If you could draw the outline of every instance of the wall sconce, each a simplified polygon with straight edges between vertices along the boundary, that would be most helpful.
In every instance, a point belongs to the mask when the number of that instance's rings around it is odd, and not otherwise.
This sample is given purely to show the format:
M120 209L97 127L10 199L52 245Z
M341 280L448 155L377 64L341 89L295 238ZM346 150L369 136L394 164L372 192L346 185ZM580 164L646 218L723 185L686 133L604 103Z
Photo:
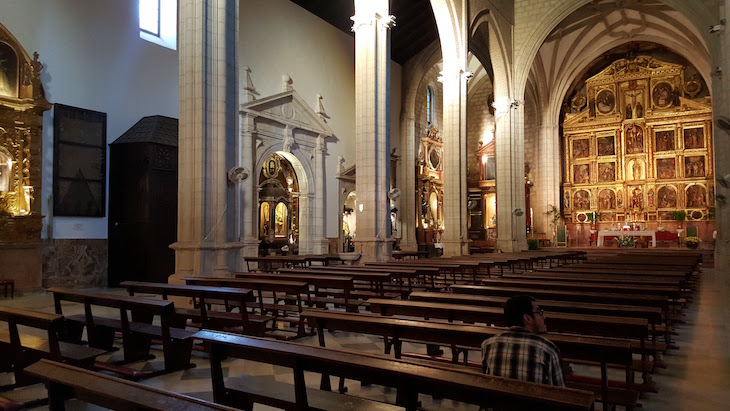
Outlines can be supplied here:
M363 204L361 202L358 206L360 212L362 212L364 207L363 208Z

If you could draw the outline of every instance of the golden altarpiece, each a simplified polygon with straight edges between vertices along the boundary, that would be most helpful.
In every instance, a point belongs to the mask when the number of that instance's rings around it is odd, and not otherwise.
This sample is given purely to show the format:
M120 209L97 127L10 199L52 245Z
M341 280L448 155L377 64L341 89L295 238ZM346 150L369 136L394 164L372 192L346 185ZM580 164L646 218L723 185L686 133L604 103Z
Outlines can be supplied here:
M672 211L685 210L688 220L705 220L714 225L714 164L712 132L712 106L707 88L702 79L684 66L660 61L648 56L617 60L599 73L585 81L585 85L569 100L573 113L566 114L563 126L564 168L563 205L566 224L588 222L588 213L599 212L602 228L608 228L607 224L617 227L631 223L648 230L664 226L675 229L669 222ZM711 234L715 228L702 230Z
M42 220L40 202L36 199L41 195L42 140L43 112L51 108L45 97L39 74L43 67L36 52L31 58L8 30L0 24L0 258L4 263L6 277L15 279L19 288L40 288L42 264L40 251Z
M443 143L442 134L435 126L430 126L426 131L420 142L417 166L417 193L420 193L419 206L417 212L418 219L417 224L417 241L419 245L440 243L443 232L444 217L443 212L444 178L443 153Z

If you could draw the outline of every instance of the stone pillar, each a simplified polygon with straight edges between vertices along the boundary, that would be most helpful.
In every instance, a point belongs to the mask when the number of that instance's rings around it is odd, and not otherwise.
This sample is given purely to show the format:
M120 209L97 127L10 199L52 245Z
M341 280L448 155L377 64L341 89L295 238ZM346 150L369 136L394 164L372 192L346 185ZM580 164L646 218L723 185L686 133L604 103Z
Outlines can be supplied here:
M539 131L537 152L539 153L537 164L537 179L535 183L535 188L531 193L531 204L534 214L535 232L551 235L553 229L550 224L552 220L546 213L550 204L560 209L561 194L561 174L559 128L556 124L542 125Z
M444 166L444 220L445 227L442 241L444 246L443 252L444 256L456 256L469 254L468 237L468 226L467 199L468 195L466 167L467 163L467 96L466 83L472 75L455 65L445 65L442 74L444 99L443 104Z
M255 117L249 113L242 115L240 127L241 139L239 144L241 148L240 161L244 169L248 170L250 176L238 184L239 196L241 204L240 209L242 225L243 256L257 256L260 242L258 236L259 231L257 214L258 210L258 197L257 195L258 175L255 162L256 154L256 138Z
M526 224L524 166L524 106L519 102L502 98L497 101L495 143L497 163L496 189L497 193L497 246L504 252L520 251L527 248L525 228Z
M313 225L315 232L314 231L313 254L329 254L329 242L326 237L326 206L325 199L326 195L325 172L325 158L326 150L324 136L320 134L317 136L314 149L313 148L315 183L315 196L314 200L315 206L315 210Z
M400 179L399 184L402 188L402 193L400 199L401 204L399 209L401 224L401 234L400 247L402 250L413 251L417 250L418 246L416 236L416 200L419 194L415 190L416 173L415 160L416 156L415 131L415 117L411 115L406 118L402 118L402 138L403 156L401 160L400 175Z
M719 55L714 56L712 66L723 68L722 76L712 76L713 98L713 117L724 116L730 119L730 34L727 27L726 31L719 35ZM720 206L716 203L716 223L718 232L715 244L715 267L717 271L727 273L730 268L730 205ZM715 126L713 136L715 157L716 177L723 178L730 173L730 131ZM730 0L723 0L724 7L720 7L719 18L727 18L730 10ZM730 189L723 188L718 184L716 188L718 195L723 195L726 199L730 199Z
M240 249L242 245L236 237L238 231L235 215L236 192L228 182L228 173L236 164L236 154L238 86L237 60L239 0L181 0L180 5L180 49L179 53L180 101L178 205L178 240L170 246L176 251L176 272L168 281L175 283L185 276L202 276L225 275L241 266Z
M362 261L384 261L390 259L392 248L389 201L388 196L390 181L390 29L394 23L394 17L389 15L388 0L356 0L353 30L355 34L356 148L356 158L357 172L356 189L358 205L357 213L357 236L355 240L355 251L362 253Z

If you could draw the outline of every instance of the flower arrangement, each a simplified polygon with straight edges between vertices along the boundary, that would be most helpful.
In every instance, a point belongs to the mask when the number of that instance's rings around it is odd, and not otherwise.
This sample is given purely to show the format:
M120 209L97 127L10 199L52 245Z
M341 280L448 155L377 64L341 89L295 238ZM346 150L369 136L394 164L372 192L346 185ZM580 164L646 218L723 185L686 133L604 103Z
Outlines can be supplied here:
M289 246L287 245L285 245L281 247L281 250L284 255L288 254L289 250Z
M636 237L632 235L623 235L616 237L616 242L620 247L624 248L628 248L635 247L636 241Z
M539 240L537 239L528 239L527 241L528 249L531 250L538 250L539 248Z
M687 247L687 248L694 249L698 248L700 240L698 237L694 236L689 236L685 238L685 243Z

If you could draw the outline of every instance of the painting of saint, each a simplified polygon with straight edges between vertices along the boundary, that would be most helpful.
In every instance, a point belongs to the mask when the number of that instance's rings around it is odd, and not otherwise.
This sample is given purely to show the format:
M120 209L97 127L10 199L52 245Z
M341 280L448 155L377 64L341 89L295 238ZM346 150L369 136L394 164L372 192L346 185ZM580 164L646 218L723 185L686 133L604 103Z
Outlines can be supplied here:
M704 187L698 185L694 185L687 188L686 194L687 198L687 207L706 207L706 191Z
M663 158L661 159L657 159L657 179L671 179L676 178L675 158Z
M648 192L647 196L649 208L654 206L654 190L652 189L651 188Z
M573 158L577 159L578 158L586 158L590 156L589 143L589 139L582 139L578 140L573 140Z
M622 189L619 189L617 192L616 199L616 203L618 207L623 207L623 193Z
M625 132L626 148L626 152L629 154L633 154L640 153L644 151L644 146L643 131L642 127L636 124L632 124L627 127Z
M658 208L676 208L677 204L677 198L676 191L672 186L666 186L659 189L658 194Z
M585 210L590 209L590 194L585 190L580 190L575 193L573 203L574 201L574 208L577 210Z
M611 162L612 163L598 163L598 182L611 182L615 181L615 163Z
M579 165L574 165L574 184L582 184L590 182L590 170L588 164L583 164Z
M655 106L659 108L666 108L670 106L673 100L672 95L672 87L669 83L665 82L660 82L654 86L652 93L652 99Z
M643 107L641 103L639 103L641 102L637 103L635 111L635 118L643 118Z
M659 152L664 151L671 151L675 150L674 130L666 130L664 131L657 131L655 134L655 151Z
M640 187L637 186L632 190L630 202L630 207L641 209L643 208L643 193Z
M705 160L704 156L692 156L690 157L685 157L685 177L705 177Z
M615 209L616 200L615 193L609 189L605 189L600 192L599 197L599 209L604 210Z
M17 85L18 75L18 61L17 56L13 49L6 43L0 42L0 96L18 97Z
M615 155L614 136L609 136L607 137L601 137L597 138L598 152L598 156L604 156Z
M615 98L613 92L609 90L603 90L598 93L596 100L596 106L599 113L603 114L607 114L612 112L614 108L615 104Z
M693 149L704 148L704 134L702 128L691 128L687 129L684 129L684 145L685 149Z

